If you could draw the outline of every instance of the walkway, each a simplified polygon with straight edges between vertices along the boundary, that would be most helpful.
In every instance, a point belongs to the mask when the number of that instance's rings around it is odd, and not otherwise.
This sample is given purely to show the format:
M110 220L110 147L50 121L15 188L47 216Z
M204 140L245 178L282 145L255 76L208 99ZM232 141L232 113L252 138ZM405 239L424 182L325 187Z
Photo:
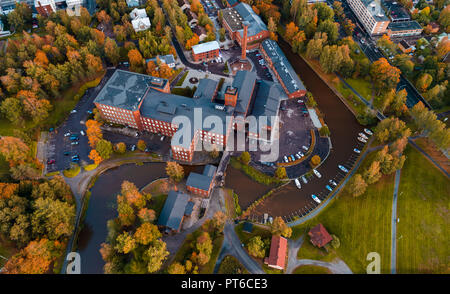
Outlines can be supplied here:
M250 274L265 274L264 270L261 267L255 260L254 261L244 249L241 242L235 232L234 226L231 222L227 222L224 229L224 239L221 250L214 269L214 273L217 273L219 267L221 262L225 256L230 255L236 257L241 264L248 270Z
M396 274L396 235L397 229L396 224L397 226L397 207L398 189L400 181L400 178L401 170L397 170L395 174L395 183L393 197L392 215L391 230L391 274Z
M333 274L354 274L351 270L347 265L347 264L338 258L334 259L333 262L325 262L316 260L306 259L297 259L298 251L302 245L304 241L304 235L303 235L295 241L290 239L288 240L289 244L289 249L288 264L286 268L286 274L292 274L296 268L300 266L309 265L318 266L326 268Z

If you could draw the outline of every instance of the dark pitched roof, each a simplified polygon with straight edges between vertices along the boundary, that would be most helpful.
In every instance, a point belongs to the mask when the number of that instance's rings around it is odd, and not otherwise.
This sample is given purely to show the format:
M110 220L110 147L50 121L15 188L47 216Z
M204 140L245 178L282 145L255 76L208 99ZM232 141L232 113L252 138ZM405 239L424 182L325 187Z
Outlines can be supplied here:
M243 35L243 28L242 24L245 20L248 24L248 37L253 36L263 31L268 31L267 27L261 19L253 10L248 4L242 2L231 8L227 8L223 10L223 17L233 31L238 31L242 37Z
M403 22L393 22L389 23L388 28L389 30L394 31L416 30L421 30L422 28L420 24L416 21L405 21Z
M189 216L192 214L195 203L191 201L189 201L186 206L186 207L184 215Z
M322 224L318 224L318 225L314 227L310 230L308 234L310 237L312 243L319 248L324 246L329 243L333 239Z
M252 115L257 118L261 116L268 116L267 125L270 126L272 121L268 118L271 116L277 116L278 114L280 104L282 100L288 99L288 98L280 84L268 81L260 80L257 84L257 89L256 96L252 111Z
M186 185L189 186L203 190L208 191L211 183L214 177L215 173L217 169L215 166L211 165L207 165L204 169L202 174L200 174L193 172L190 173L187 179Z
M163 226L169 228L173 230L178 230L181 224L183 217L185 213L186 206L189 200L189 196L183 193L171 190L169 193L167 198L165 202L157 223L159 226Z
M218 82L210 79L201 79L199 83L196 91L193 96L193 98L199 99L199 98L203 99L207 99L208 101L212 101L214 97L213 96L217 88L218 84Z
M281 49L276 42L270 39L267 39L262 42L263 49L271 60L274 67L280 77L282 82L287 89L290 94L299 90L306 90L305 87L292 66L286 57Z
M285 265L287 249L287 239L284 238L280 236L273 235L272 238L271 243L270 254L268 258L266 259L266 263L269 265L280 267L284 269Z
M238 71L235 76L232 85L233 87L238 89L238 96L235 111L238 114L246 116L250 105L254 87L256 81L256 77L257 77L255 72L243 71Z

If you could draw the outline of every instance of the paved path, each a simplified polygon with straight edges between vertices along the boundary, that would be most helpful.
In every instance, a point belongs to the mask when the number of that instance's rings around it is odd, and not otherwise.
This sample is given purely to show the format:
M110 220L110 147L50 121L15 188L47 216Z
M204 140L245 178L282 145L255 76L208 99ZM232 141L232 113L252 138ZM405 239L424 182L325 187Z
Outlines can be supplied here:
M264 270L261 267L256 261L252 259L242 246L242 244L235 232L233 223L227 222L224 229L224 241L218 258L214 269L214 273L217 273L217 271L221 262L225 256L230 255L236 257L241 264L247 269L250 274L265 274Z
M396 251L397 219L397 209L398 189L399 187L401 170L397 170L395 174L395 181L393 199L392 213L391 234L391 274L396 274Z
M286 269L286 273L290 274L291 273L299 266L297 264L299 260L297 258L298 252L304 241L304 235L303 235L296 240L293 240L289 239L288 242L288 263Z

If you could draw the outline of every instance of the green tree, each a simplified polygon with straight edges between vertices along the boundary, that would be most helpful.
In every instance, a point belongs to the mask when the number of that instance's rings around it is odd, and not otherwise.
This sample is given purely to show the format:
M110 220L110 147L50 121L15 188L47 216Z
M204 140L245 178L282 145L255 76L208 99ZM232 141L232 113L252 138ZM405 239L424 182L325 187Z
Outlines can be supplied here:
M122 142L120 142L116 144L114 149L116 150L114 151L120 154L124 154L126 151L126 144Z
M100 139L97 143L95 149L101 157L101 158L105 160L109 159L111 155L113 152L113 148L112 143L104 139Z
M245 151L244 152L243 151L239 157L239 159L243 164L247 165L249 164L251 160L251 156L250 156L249 152Z
M247 245L248 250L250 255L251 255L257 258L264 258L265 256L265 245L263 241L260 236L253 236L249 241Z
M275 171L275 176L279 179L285 179L287 176L286 169L283 167L277 167L277 169Z
M144 150L148 147L147 146L144 140L138 140L137 144L137 148L141 151L146 151Z
M181 264L177 262L173 262L168 268L168 273L171 274L186 274L186 270L184 266Z
M173 180L177 182L180 182L184 177L184 170L182 166L175 162L167 162L166 168L166 172L169 177Z
M280 216L276 217L271 225L271 233L274 235L282 236L286 238L290 238L292 233L292 229L288 226Z
M161 268L162 264L169 254L169 253L166 248L166 243L161 240L156 240L149 248L146 252L145 257L147 261L148 259L147 268L148 272L151 273L158 271Z

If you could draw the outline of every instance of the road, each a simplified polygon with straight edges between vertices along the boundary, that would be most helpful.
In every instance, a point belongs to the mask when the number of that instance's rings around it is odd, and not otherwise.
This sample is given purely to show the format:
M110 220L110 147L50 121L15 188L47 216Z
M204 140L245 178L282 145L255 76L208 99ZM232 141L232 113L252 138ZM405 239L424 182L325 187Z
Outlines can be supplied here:
M397 170L395 174L395 183L393 197L392 217L391 228L391 274L396 274L396 249L397 227L397 209L398 189L399 187L401 170Z
M354 40L358 43L363 51L372 63L380 58L385 57L376 47L376 43L372 38L365 30L363 26L352 10L350 8L346 1L341 1L342 5L344 9L346 15L356 26L353 35ZM428 103L420 94L414 86L401 74L400 80L397 86L397 90L406 89L407 93L407 100L406 104L408 108L413 107L417 102L422 101L427 107L431 109L431 107ZM390 62L387 57L388 62Z

